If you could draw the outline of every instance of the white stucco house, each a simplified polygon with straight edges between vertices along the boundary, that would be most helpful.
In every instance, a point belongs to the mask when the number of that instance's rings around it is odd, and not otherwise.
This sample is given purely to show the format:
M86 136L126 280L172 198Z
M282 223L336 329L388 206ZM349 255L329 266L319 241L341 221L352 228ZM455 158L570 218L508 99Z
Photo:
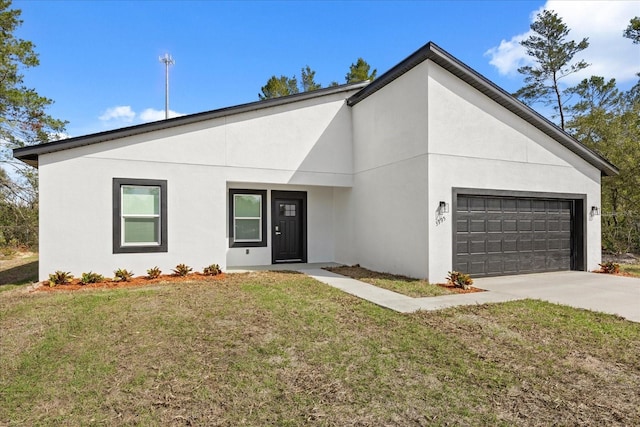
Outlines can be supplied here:
M15 157L40 169L40 280L59 269L78 275L89 270L110 276L116 268L126 268L141 276L153 265L167 271L183 262L198 269L216 262L223 268L291 262L332 262L361 265L373 269L443 282L450 269L481 276L564 270L593 270L600 261L600 196L601 176L617 174L616 167L433 43L429 43L372 82L339 86L14 150Z

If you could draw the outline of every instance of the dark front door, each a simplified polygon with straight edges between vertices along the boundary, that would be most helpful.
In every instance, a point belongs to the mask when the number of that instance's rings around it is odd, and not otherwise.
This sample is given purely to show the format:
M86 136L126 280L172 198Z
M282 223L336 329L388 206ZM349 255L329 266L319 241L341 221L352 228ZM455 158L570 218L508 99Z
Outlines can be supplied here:
M306 219L305 208L306 193L296 192L276 192L274 191L272 195L273 210L272 221L272 257L274 263L283 262L306 262L306 252L305 231Z

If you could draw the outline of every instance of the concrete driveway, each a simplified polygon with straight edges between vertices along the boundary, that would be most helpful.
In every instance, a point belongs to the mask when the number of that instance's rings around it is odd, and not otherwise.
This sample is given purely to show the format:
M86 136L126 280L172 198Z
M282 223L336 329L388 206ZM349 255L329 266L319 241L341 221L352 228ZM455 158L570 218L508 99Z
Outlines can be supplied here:
M482 278L474 279L474 286L487 290L492 293L512 296L516 299L530 298L537 299L584 309L618 315L635 322L640 322L640 279L602 274L572 271Z
M618 315L635 322L640 322L640 279L602 274L572 271L483 278L475 279L473 285L489 292L447 295L435 297L414 298L324 270L317 265L299 264L289 269L297 270L319 281L376 304L399 312L408 313L420 310L437 310L454 306L504 302L523 299L538 299L584 309Z

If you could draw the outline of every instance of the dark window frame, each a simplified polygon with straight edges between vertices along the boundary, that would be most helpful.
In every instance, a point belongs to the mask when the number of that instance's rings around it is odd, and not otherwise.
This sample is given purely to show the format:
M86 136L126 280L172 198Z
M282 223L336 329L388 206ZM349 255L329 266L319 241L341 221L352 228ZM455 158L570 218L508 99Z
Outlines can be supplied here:
M229 248L267 247L267 233L268 229L267 220L267 190L237 189L229 189L229 209L228 213L229 217ZM234 239L234 196L239 194L240 195L258 195L262 197L261 208L261 240L254 242L236 242Z
M168 252L168 226L167 219L168 215L167 190L167 180L143 179L117 178L113 178L113 190L112 199L113 213L112 217L113 221L113 253L149 253ZM160 245L122 245L122 210L121 202L122 186L139 186L160 187Z

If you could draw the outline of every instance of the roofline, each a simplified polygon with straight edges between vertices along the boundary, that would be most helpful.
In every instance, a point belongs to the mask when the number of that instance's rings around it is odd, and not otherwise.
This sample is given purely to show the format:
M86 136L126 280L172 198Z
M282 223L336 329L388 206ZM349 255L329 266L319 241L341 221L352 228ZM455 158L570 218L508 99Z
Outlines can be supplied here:
M546 118L456 58L432 42L429 42L351 97L347 100L348 106L353 106L365 99L426 60L432 61L518 116L561 144L599 170L605 175L611 176L618 175L619 171L617 167L601 156L584 145Z
M142 124L91 134L30 146L13 149L14 157L34 167L38 168L38 155L46 154L112 140L175 127L228 116L304 101L310 99L361 89L370 83L366 81L325 88L312 91L258 101L169 119Z

